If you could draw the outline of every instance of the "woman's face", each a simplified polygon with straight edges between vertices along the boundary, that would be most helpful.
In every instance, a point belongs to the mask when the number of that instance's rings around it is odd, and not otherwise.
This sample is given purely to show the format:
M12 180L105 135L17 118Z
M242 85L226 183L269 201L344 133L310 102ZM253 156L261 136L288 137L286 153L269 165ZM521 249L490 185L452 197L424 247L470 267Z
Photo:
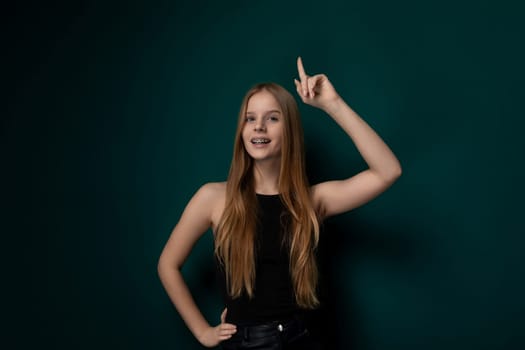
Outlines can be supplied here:
M274 160L280 159L281 155L281 148L284 123L284 117L281 108L271 93L265 90L253 94L248 101L245 118L244 126L242 132L242 136L245 148L248 153L255 161Z

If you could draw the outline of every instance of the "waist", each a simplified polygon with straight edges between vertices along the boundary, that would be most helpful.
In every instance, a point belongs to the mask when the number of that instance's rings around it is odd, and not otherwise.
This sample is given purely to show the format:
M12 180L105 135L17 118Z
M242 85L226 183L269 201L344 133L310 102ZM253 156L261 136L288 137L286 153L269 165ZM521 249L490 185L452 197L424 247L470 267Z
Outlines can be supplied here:
M273 339L277 338L286 343L292 342L308 334L308 331L303 321L300 317L297 316L287 319L268 322L256 323L251 322L251 323L244 322L237 324L237 331L229 341L234 342L257 342L262 341L265 339Z
M224 304L229 309L225 320L229 323L249 325L250 324L258 324L269 323L278 320L290 320L297 314L301 312L292 296L280 296L276 294L272 297L259 293L254 299L250 299L243 295L239 298L233 299L224 298Z

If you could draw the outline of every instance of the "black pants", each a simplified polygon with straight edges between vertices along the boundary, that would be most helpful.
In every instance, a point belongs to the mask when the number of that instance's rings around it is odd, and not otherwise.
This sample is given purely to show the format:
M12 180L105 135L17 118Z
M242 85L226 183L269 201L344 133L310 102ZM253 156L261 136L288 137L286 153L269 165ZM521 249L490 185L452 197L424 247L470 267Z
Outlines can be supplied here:
M302 321L298 318L285 321L276 321L267 323L246 325L237 325L237 332L229 339L221 343L223 350L322 350L321 346L312 337Z

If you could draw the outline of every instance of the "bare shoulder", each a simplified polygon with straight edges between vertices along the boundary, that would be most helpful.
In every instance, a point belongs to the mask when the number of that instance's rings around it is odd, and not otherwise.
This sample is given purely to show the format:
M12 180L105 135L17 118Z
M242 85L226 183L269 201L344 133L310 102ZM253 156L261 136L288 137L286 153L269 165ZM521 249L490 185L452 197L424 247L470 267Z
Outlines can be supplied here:
M226 189L226 182L211 182L205 184L200 188L198 192L202 200L206 202L208 207L210 211L211 224L214 231L217 226L219 222L225 207Z
M178 222L175 226L161 255L161 260L166 262L166 266L181 266L190 252L194 244L211 226L215 227L216 217L218 209L223 201L224 203L225 184L217 183L208 183L200 187L193 196L186 206Z
M226 182L210 182L201 186L197 193L201 196L208 200L212 200L212 201L224 196L224 195L226 191Z

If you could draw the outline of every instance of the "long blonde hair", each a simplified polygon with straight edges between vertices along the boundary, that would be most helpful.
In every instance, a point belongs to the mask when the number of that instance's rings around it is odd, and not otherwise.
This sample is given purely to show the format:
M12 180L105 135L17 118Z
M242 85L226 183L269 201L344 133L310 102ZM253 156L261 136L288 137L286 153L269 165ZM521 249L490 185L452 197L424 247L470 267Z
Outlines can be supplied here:
M319 303L316 293L318 278L318 271L315 254L319 238L319 220L310 196L310 188L306 174L304 154L304 142L303 131L297 104L292 96L286 89L275 83L262 83L254 86L246 94L241 105L235 138L233 156L227 181L225 209L216 230L215 241L215 253L224 268L228 293L235 298L246 292L249 297L253 297L255 280L255 226L257 219L257 206L253 170L253 160L245 150L242 135L248 101L255 94L264 90L270 92L281 107L284 122L281 152L281 162L279 178L279 191L281 200L289 214L290 222L285 232L290 259L289 268L297 304L303 308L315 308Z

